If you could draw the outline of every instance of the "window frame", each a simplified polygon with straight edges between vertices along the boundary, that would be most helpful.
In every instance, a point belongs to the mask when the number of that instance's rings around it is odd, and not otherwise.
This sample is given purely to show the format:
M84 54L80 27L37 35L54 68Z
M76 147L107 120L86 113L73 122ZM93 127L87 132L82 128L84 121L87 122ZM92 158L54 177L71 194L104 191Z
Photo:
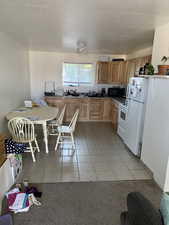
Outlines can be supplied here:
M93 62L63 62L62 67L62 82L63 86L72 86L76 87L85 86L93 86L95 81L95 66ZM91 71L92 79L91 77L91 82L85 82L79 81L79 75L78 77L78 81L76 82L68 82L64 81L64 64L75 64L79 65L77 64L81 65L85 64L93 66L92 67Z

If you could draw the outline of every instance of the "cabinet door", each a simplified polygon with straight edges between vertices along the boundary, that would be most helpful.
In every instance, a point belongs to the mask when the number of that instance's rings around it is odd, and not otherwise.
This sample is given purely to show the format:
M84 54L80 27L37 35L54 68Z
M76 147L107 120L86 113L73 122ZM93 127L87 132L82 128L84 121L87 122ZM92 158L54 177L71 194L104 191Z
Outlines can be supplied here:
M98 99L98 100L91 99L89 105L89 120L102 120L103 118L103 110L104 104L103 100Z
M145 65L144 58L142 57L138 57L140 58L136 58L135 61L135 73L138 74L139 74L140 67L143 67Z
M109 76L109 83L120 83L120 76L119 78L121 67L121 62L109 62L108 72Z
M142 59L143 65L141 66L143 66L147 63L151 63L152 55L147 55L149 56L144 56Z
M151 63L151 55L147 56L141 57L135 59L135 69L137 74L139 74L139 71L140 67L145 67L143 66L147 63Z
M114 103L112 103L112 123L113 129L116 133L117 132L118 124L118 106Z
M63 108L65 104L65 103L63 99L64 98L51 98L53 97L49 98L51 97L46 97L45 100L49 106L58 108L59 109L59 113L55 116L58 117ZM64 119L65 121L65 118Z
M130 77L133 77L135 75L136 67L136 60L134 59L130 60L128 60L128 62L126 76L127 84L128 82Z
M97 65L97 71L96 69L97 73L97 83L104 84L104 83L108 83L108 62L98 62Z
M71 100L66 100L66 121L71 121L72 118L74 114L77 109L80 109L80 103L79 99L75 100L76 99L69 99Z
M113 83L120 83L119 75L120 73L120 62L115 62L113 68L113 74L112 79Z
M82 101L80 107L80 111L79 120L82 121L88 121L89 119L89 106L88 101Z
M106 121L111 121L111 108L112 100L110 99L104 99L104 103L103 116L103 120Z
M119 74L119 82L122 84L127 84L127 66L128 62L126 61L120 63Z

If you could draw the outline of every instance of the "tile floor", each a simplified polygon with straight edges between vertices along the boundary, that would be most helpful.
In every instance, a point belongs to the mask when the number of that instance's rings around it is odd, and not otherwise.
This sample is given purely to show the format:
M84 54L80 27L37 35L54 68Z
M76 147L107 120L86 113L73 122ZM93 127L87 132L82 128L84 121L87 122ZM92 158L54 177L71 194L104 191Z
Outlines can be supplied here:
M153 179L140 161L129 152L119 137L113 133L111 123L100 123L92 122L88 123L78 123L75 135L76 146L77 148L73 156L72 151L67 149L68 146L64 146L64 150L57 152L54 151L55 141L56 137L52 136L49 137L49 154L45 154L44 144L42 139L39 139L39 144L41 149L41 153L36 153L37 162L33 163L29 153L25 153L23 163L23 171L19 180L27 179L31 182L44 183L49 183L73 181L101 181L126 180Z

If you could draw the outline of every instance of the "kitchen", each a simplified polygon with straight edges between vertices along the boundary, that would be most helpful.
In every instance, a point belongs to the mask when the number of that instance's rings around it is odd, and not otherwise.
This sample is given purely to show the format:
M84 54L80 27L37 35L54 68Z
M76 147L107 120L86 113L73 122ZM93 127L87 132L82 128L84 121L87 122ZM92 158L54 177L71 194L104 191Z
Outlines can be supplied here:
M65 150L62 160L62 172L57 172L58 176L57 181L75 181L79 180L83 181L106 180L118 180L151 179L151 176L146 169L134 155L129 152L117 134L118 128L119 114L120 116L119 106L123 105L124 106L126 98L125 93L127 89L127 84L129 77L133 75L136 67L139 72L139 68L143 66L152 59L149 54L148 56L138 57L130 60L120 61L98 61L99 57L97 59L93 64L95 69L91 70L94 72L94 86L65 86L64 88L56 82L50 81L53 79L42 81L43 76L39 74L40 76L39 82L35 81L37 76L33 76L32 82L37 84L37 88L32 90L36 98L38 87L40 82L44 88L41 87L41 95L43 96L45 91L45 99L49 106L59 108L60 112L64 105L66 105L65 122L69 122L78 107L80 110L79 119L77 129L75 136L77 148L75 156L71 158ZM37 180L45 182L52 182L56 181L56 178L49 174L46 168L42 169L46 171L37 175L36 177L36 170L40 170L41 165L45 163L40 156L38 164L34 165L35 170L23 173L32 181ZM59 157L55 153L53 143L57 142L55 137L49 137L49 155L45 157L49 164L51 158L59 161ZM45 67L47 66L44 62L37 67L37 58L36 61L36 67L33 68L33 72L37 72L37 74L41 72L49 74L49 68L50 70L50 75L52 66ZM83 63L81 62L94 62L86 59L84 55L80 56L73 60L64 60L58 64L63 66L63 62L79 62L78 65ZM53 63L56 60L50 58L49 64ZM58 69L58 65L53 67L53 71ZM27 168L28 160L26 159L25 163ZM50 165L56 165L53 161ZM62 75L62 71L60 71L61 77ZM57 162L57 167L60 163ZM40 52L39 56L43 54ZM45 179L43 176L45 172ZM51 169L55 170L56 168Z
M0 36L0 142L0 178L1 182L0 195L0 204L6 192L17 182L21 183L25 180L42 188L43 195L41 207L34 208L31 213L15 216L20 221L15 220L15 224L30 224L45 219L46 225L50 222L56 223L71 224L71 218L76 217L72 224L119 224L119 215L126 207L126 197L129 192L138 191L144 194L153 201L156 197L158 186L165 192L169 192L169 106L168 102L169 90L169 44L168 40L169 32L169 4L168 0L156 1L129 1L125 3L117 1L63 1L55 0L7 1L3 0L0 4L1 31ZM13 154L16 161L12 163L5 153L5 139L9 133L13 136L8 122L14 118L8 115L20 116L29 122L34 132L33 147L29 142L29 152L21 153L18 158ZM53 126L52 122L56 122L64 114L63 125L67 126L73 117L76 122L66 130L71 132L72 146L62 143L65 139L60 137L61 145L57 144L62 128L59 122L52 136L48 128ZM79 113L78 121L74 116L75 111ZM24 107L25 102L29 103L32 107Z
M89 92L79 92L76 90L82 87L76 86L72 87L72 85L63 87L66 91L61 93L63 97L58 95L57 88L55 91L55 82L49 81L45 83L45 88L48 88L45 91L45 99L48 105L56 107L60 109L66 104L67 106L65 120L69 121L78 107L80 110L79 121L96 121L109 122L111 121L114 132L118 132L119 136L123 137L124 128L123 126L127 110L126 92L128 92L127 87L128 82L130 77L133 77L133 74L139 74L139 69L145 66L145 64L151 62L151 55L148 56L140 57L131 60L117 59L112 59L112 61L100 61L96 63L95 80L96 84L95 84L91 87ZM90 91L95 89L94 85L100 85L97 91ZM139 153L133 153L138 156L139 156Z

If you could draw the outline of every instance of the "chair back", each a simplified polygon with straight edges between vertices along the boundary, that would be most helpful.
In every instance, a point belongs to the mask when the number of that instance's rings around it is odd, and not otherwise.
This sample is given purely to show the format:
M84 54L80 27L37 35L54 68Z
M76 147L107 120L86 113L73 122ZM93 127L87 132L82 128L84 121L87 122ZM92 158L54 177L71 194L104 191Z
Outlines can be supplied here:
M75 129L76 124L78 117L79 113L79 109L77 109L73 116L73 117L69 125L69 127L73 132Z
M28 119L20 117L16 117L12 119L8 122L8 128L11 134L14 141L21 143L27 143L33 141L35 138L34 125L32 121Z
M63 122L63 120L65 113L66 108L66 104L65 104L61 112L57 121L58 126L61 126Z

